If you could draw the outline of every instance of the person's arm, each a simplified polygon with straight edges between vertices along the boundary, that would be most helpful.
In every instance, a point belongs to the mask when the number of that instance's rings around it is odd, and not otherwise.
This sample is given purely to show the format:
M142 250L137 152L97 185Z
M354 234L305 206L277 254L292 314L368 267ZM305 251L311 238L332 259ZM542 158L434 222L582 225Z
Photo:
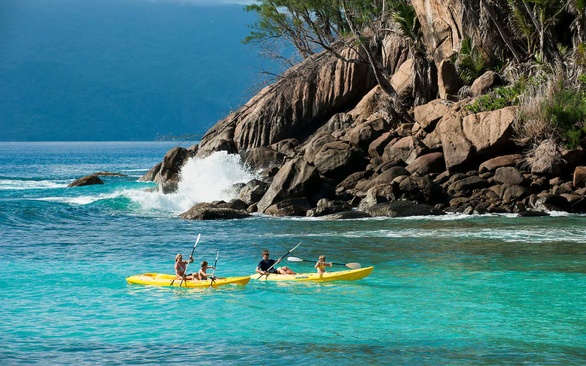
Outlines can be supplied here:
M265 274L263 270L262 272L261 266L262 262L261 260L257 265L256 270L257 273L263 275L261 274Z

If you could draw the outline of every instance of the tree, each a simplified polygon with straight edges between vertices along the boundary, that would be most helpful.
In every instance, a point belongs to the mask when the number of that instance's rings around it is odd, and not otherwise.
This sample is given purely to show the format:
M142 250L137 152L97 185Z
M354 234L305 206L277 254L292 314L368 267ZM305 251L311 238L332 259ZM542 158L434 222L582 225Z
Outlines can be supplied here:
M258 3L247 6L246 10L258 12L259 21L252 26L253 30L249 36L245 38L244 43L259 42L272 42L283 39L293 46L299 58L304 59L316 53L324 50L333 54L337 58L346 62L361 63L369 65L379 85L390 96L396 95L381 64L380 59L376 56L380 49L385 32L389 31L388 23L393 21L392 15L395 10L408 14L410 9L412 18L396 18L403 20L402 27L417 27L410 1L402 0L389 1L384 0L263 0ZM340 51L346 48L354 49L357 58L345 57ZM416 29L409 29L407 33L411 35L416 33Z

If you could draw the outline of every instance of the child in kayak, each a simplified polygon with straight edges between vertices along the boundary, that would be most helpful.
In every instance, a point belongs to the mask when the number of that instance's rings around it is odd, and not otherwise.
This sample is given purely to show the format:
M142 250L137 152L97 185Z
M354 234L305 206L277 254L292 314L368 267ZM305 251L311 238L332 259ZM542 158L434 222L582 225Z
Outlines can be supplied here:
M275 265L279 263L281 259L276 260L272 259L269 259L269 251L265 249L262 252L262 260L257 264L256 272L262 275L275 274L295 274L295 272L286 266L276 268Z
M317 273L320 274L322 274L326 272L325 267L332 267L333 263L331 262L327 263L326 260L326 256L322 255L320 256L319 256L318 260L314 267L315 268L317 269Z
M189 261L183 261L182 256L182 254L177 254L175 260L175 272L178 280L179 279L192 280L197 279L197 274L193 274L186 275L185 271L186 271L188 263L192 263L194 260L192 256L191 255Z
M208 262L206 261L202 261L201 263L201 267L197 275L198 279L201 280L207 280L207 269L210 268L214 269L214 267L212 266L208 266Z

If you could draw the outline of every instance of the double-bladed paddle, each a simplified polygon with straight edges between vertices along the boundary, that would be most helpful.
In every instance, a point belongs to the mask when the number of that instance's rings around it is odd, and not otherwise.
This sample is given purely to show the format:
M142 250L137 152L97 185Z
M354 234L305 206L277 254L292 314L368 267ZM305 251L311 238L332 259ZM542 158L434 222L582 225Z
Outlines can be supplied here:
M337 265L342 265L352 269L357 269L361 268L361 265L358 263L343 263L331 262L332 264ZM288 261L299 262L314 262L316 261L312 261L304 259L303 259L296 257L291 257L287 258Z
M271 265L265 272L267 272L266 276L268 276L268 271L269 271L278 263L284 258L286 257L301 244L301 242L291 249L285 254L282 256ZM261 274L257 279L258 280L265 274Z
M199 232L197 237L191 253L190 258L192 257L196 247L197 246L200 239L200 234ZM187 272L188 266L190 262L188 261L186 265L184 274L182 277L179 287L181 287L182 284L185 279ZM175 280L174 278L169 285L172 286Z

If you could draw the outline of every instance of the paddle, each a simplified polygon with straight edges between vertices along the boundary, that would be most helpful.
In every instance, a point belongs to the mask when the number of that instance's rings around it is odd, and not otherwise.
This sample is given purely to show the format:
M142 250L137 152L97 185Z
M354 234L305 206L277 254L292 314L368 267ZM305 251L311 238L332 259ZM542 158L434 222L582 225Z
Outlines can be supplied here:
M358 263L341 263L331 262L332 264L337 265L342 265L352 269L357 269L361 268L361 265ZM304 262L302 261L310 262L314 262L316 261L312 261L295 257L290 257L286 259L294 262Z
M200 239L200 234L199 232L197 237L191 253L190 258L192 257L195 249ZM187 274L187 269L190 262L188 260L188 263L186 265L184 274L179 286L180 288ZM169 285L172 286L175 280L174 278Z
M212 275L210 279L210 286L211 288L215 280L215 272L218 260L219 254L219 250L217 250L217 253L215 261L213 268Z
M265 272L267 272L266 276L268 277L268 271L269 271L281 260L287 256L301 244L301 242L291 249L285 254L282 256L271 265ZM265 274L261 274L257 279L258 280Z

